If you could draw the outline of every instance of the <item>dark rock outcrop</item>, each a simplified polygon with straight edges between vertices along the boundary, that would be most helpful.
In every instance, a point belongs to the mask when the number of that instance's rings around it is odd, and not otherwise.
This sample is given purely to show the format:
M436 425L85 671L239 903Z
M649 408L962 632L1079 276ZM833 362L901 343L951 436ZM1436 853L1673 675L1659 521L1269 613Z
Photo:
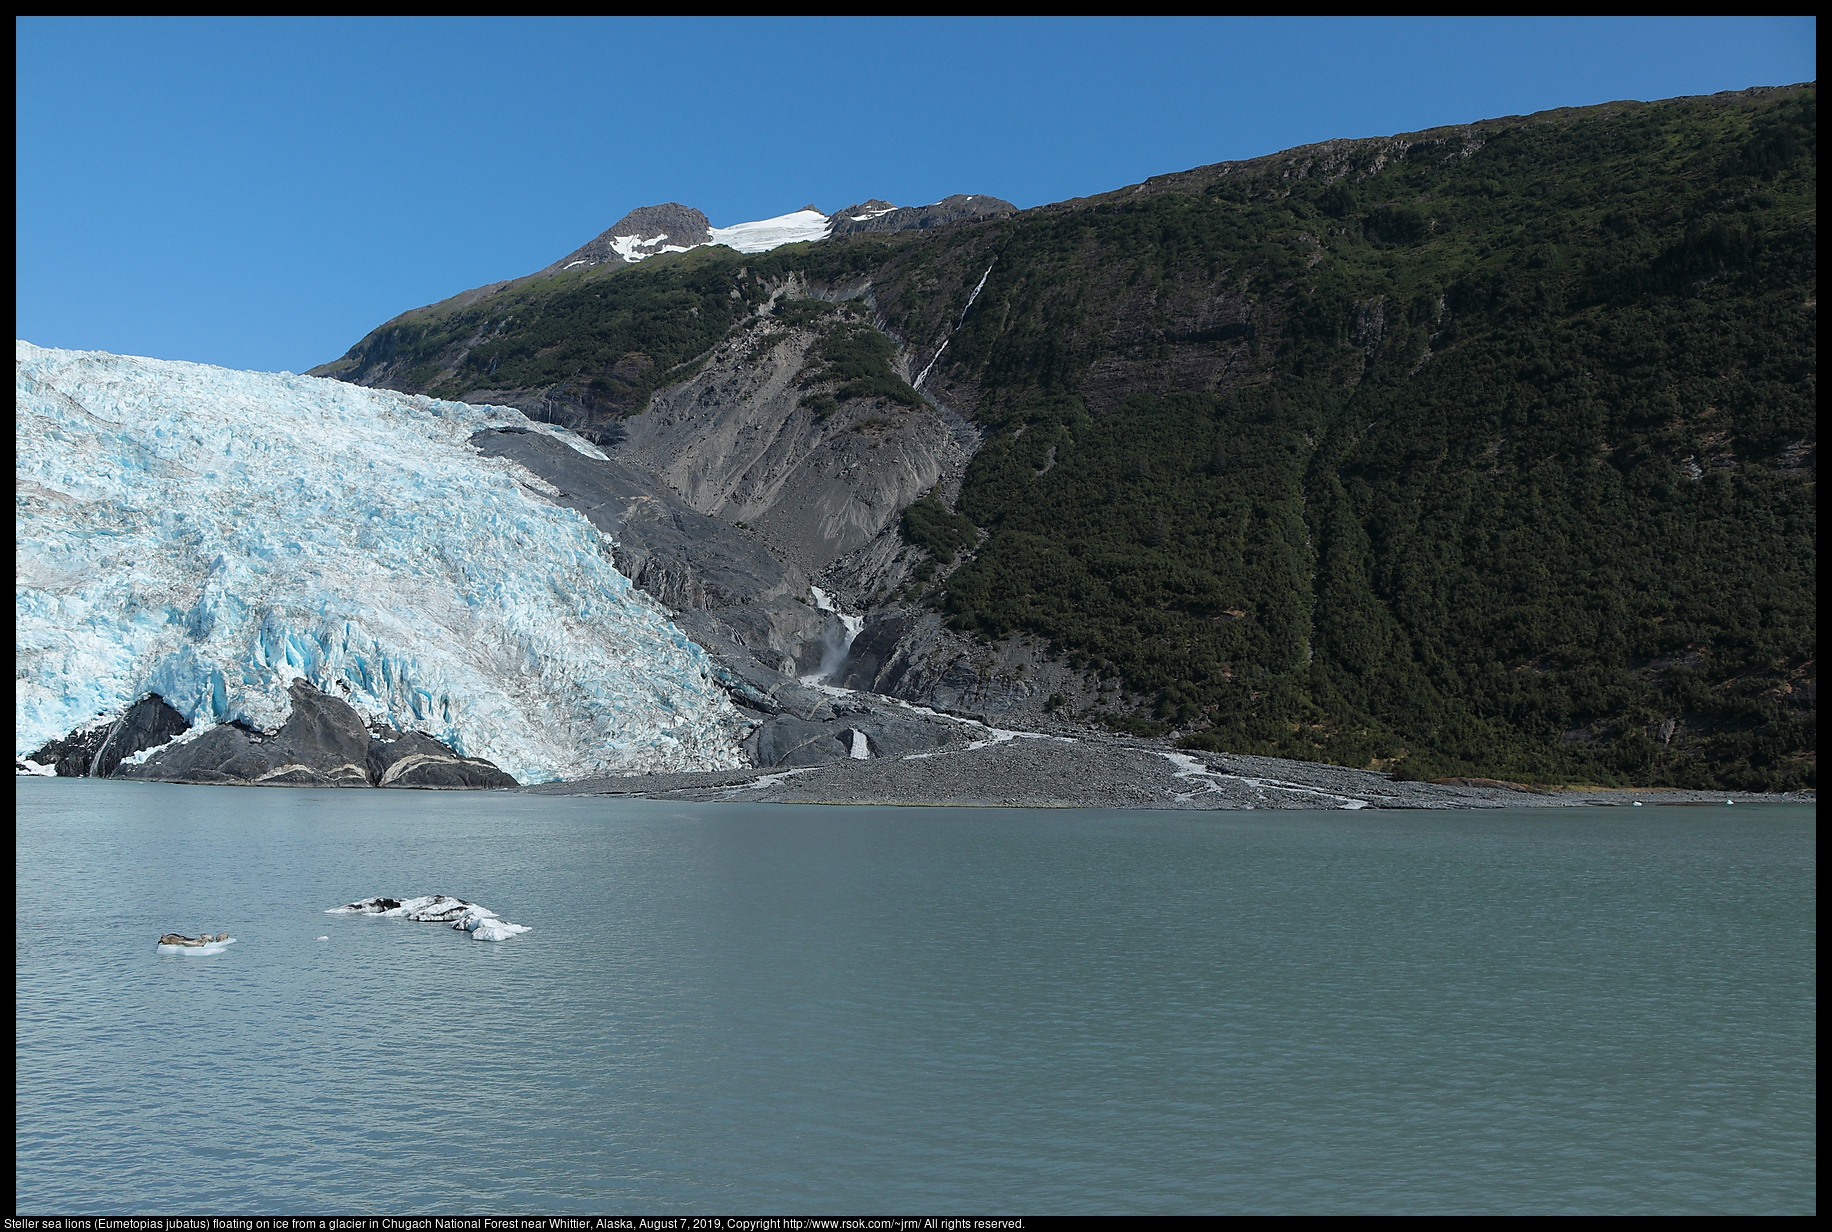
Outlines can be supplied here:
M881 398L856 397L825 413L808 404L807 378L821 363L822 333L811 326L777 330L760 324L715 346L695 376L655 393L645 413L622 421L623 437L605 447L612 456L658 478L699 512L756 529L790 562L812 577L896 525L901 510L938 484L956 484L980 443L979 431L943 406L897 404ZM835 293L794 279L777 292L785 300ZM862 298L835 315L854 326L868 324ZM890 365L898 376L908 375L899 356Z
M162 746L191 726L182 715L157 694L148 694L138 700L111 724L99 725L48 743L31 756L31 760L41 765L53 766L60 777L111 777L122 761L141 751Z
M688 635L754 687L755 697L739 691L739 700L770 712L777 708L763 700L797 671L801 645L820 636L826 617L803 601L810 587L806 572L779 557L759 534L697 511L653 476L621 461L594 459L543 433L487 430L471 438L479 452L516 461L558 490L547 499L580 512L614 542L614 564L640 588L669 608Z
M832 216L830 236L867 232L883 232L933 228L967 220L1015 214L1018 207L1008 201L984 195L961 195L957 194L930 205L894 208L890 203L876 199L846 208Z
M115 777L148 781L322 787L515 787L515 779L488 761L462 757L427 735L386 730L373 735L358 713L343 700L325 695L301 679L288 688L294 706L286 724L270 737L241 725L222 724L192 739L162 747L141 764L120 768Z
M673 202L634 209L591 241L537 273L535 277L551 276L572 268L590 268L602 264L622 265L631 263L619 248L618 241L623 241L623 248L635 256L649 256L668 248L690 248L711 242L710 222L700 210Z
M827 705L806 716L783 711L759 726L746 740L745 751L755 765L765 768L809 767L836 761L894 758L961 748L986 732L937 715L926 715L900 707L882 698L857 693L837 697L822 693Z
M370 736L361 718L346 702L326 696L301 679L289 686L293 709L287 723L271 737L237 725L221 725L192 740L166 747L137 766L126 767L118 777L162 781L309 786L368 786L366 762Z
M517 786L517 780L487 760L461 757L444 744L422 733L388 732L371 737L366 762L371 784L382 787L456 788L496 788Z
M261 747L265 742L258 733L242 726L220 725L181 745L160 751L141 764L120 769L116 777L149 781L238 784L267 781L266 773L274 763Z

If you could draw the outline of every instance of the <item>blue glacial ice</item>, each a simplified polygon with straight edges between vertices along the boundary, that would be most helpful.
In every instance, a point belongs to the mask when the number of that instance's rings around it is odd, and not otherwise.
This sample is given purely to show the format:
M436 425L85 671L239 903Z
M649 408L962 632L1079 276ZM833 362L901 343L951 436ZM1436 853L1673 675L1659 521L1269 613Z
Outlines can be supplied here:
M286 721L288 682L301 677L370 718L431 735L466 756L488 758L525 783L594 775L737 767L744 722L719 687L707 656L611 564L610 543L581 516L542 499L545 483L515 463L476 454L467 439L483 427L514 426L555 436L590 454L590 444L508 409L440 401L303 376L242 372L189 363L45 349L17 342L16 756L155 692L197 725L236 721L270 732Z

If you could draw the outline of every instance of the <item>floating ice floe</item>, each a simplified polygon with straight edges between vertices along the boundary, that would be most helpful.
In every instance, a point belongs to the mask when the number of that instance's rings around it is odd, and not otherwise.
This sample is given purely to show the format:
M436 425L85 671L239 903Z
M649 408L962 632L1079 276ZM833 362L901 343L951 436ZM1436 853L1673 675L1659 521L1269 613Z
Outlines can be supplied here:
M468 932L474 940L497 942L508 940L517 933L529 931L528 926L509 923L493 916L470 915L453 924L455 930Z
M502 941L531 928L501 920L494 911L463 899L445 895L431 895L399 899L380 896L367 898L339 907L327 909L325 914L366 914L424 922L451 923L455 930L468 932L475 940Z
M161 936L156 946L156 953L160 955L205 955L219 953L237 941L226 933L206 934L193 938L174 933L169 933Z

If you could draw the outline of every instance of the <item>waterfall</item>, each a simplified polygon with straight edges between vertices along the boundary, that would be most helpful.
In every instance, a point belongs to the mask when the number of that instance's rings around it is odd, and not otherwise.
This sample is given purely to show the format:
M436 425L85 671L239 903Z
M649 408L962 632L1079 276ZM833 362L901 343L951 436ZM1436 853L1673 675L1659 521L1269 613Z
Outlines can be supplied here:
M988 267L975 287L954 326L950 329L948 338L943 341L940 347L912 384L912 388L919 388L924 380L947 349L953 333L958 331L967 313L973 305L984 286L997 259Z
M948 342L946 339L931 360L917 377L912 387L918 388L947 348Z
M828 594L819 588L810 586L817 609L830 614L822 639L822 659L816 671L802 678L803 683L822 684L838 672L844 664L851 645L864 624L864 617L842 613Z

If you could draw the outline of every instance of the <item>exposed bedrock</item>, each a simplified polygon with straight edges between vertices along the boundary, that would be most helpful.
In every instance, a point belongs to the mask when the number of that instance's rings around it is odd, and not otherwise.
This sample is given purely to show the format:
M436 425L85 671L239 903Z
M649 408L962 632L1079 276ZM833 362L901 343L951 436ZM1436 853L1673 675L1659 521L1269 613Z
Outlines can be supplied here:
M967 220L1010 215L1018 212L1018 207L1007 201L991 196L957 194L925 206L898 207L876 198L833 214L830 233L835 236L863 232L884 232L933 228Z
M945 408L856 399L829 408L824 418L801 402L816 331L765 320L721 343L694 378L656 394L645 413L624 420L596 459L538 431L490 430L471 438L477 450L519 462L552 488L546 498L579 511L613 541L615 562L638 587L669 608L679 628L708 652L729 695L758 721L744 749L757 767L800 767L937 750L965 742L959 723L899 706L878 693L957 715L1018 717L1042 709L1043 657L1014 648L993 660L982 646L944 629L934 613L878 609L921 558L899 531L901 510L933 489L951 497L979 443L978 431ZM866 623L847 648L841 618L816 586ZM820 677L857 693L844 697L802 681ZM815 290L799 284L780 291L791 298L812 296Z
M809 577L799 566L783 558L762 535L696 511L654 476L619 460L587 457L551 436L533 432L485 431L471 438L478 451L518 462L554 488L542 496L581 513L613 541L614 563L636 586L671 610L678 625L719 663L755 687L747 694L722 681L741 700L761 709L761 698L799 673L804 644L820 640L828 618L809 602Z
M870 615L831 684L884 694L945 712L978 718L999 725L1033 726L1044 719L1046 700L1056 693L1085 705L1092 700L1085 678L1020 638L988 646L947 629L938 614L928 611L909 609Z
M696 377L656 394L646 412L623 422L624 437L609 449L614 457L656 475L697 511L756 528L792 563L811 577L865 546L896 522L903 508L940 483L958 481L979 443L978 431L951 411L930 405L912 408L881 399L855 398L821 416L816 407L801 405L808 391L799 384L818 334L804 327L778 332L765 322L722 342Z
M215 726L190 738L164 744L138 764L117 765L107 777L151 781L321 787L515 787L516 779L484 759L466 758L428 736L382 728L372 731L348 702L325 695L301 679L289 686L292 708L287 722L271 736L234 723Z
M699 210L676 202L636 208L585 245L539 271L534 277L550 276L574 267L607 264L618 266L630 264L630 257L643 258L662 251L686 249L711 242L712 237L708 218Z
M122 761L142 751L165 744L191 726L180 713L155 694L148 694L135 702L113 722L95 725L47 744L30 756L33 763L54 768L58 777L111 777Z
M746 741L746 751L756 766L767 768L807 767L838 761L896 758L965 747L979 731L937 716L924 716L861 693L834 699L825 710L808 719L789 713L779 714L756 729Z

